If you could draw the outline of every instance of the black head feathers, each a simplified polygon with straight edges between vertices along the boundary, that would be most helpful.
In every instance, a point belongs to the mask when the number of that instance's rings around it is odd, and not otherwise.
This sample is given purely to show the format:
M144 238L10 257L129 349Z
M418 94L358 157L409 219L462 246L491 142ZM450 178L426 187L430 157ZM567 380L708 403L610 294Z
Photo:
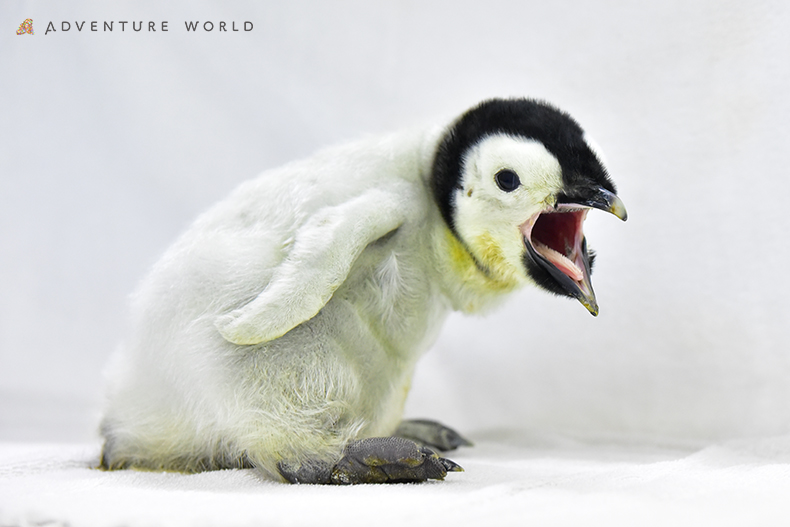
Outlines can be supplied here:
M434 197L448 226L455 233L453 195L461 186L460 180L464 153L487 136L497 134L506 134L539 141L559 162L566 194L583 196L587 188L602 187L616 194L616 190L605 169L584 138L584 131L572 117L547 103L529 99L490 99L469 110L451 125L438 147L433 164L432 184Z

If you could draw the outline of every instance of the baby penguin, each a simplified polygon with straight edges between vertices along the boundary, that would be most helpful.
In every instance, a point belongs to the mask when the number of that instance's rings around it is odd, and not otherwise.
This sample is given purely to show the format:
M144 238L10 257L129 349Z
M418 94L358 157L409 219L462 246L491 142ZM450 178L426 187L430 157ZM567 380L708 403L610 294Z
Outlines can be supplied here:
M434 452L466 444L455 432L433 421L400 421L416 361L434 340L450 309L471 313L486 308L527 283L578 300L594 315L599 312L590 279L591 259L581 227L590 208L605 210L625 221L627 215L601 160L573 118L546 103L525 99L493 99L480 104L443 129L397 135L322 151L309 159L269 171L239 187L198 219L153 268L132 300L133 331L109 367L109 400L101 428L105 441L100 465L107 469L133 468L190 472L222 468L253 467L272 478L297 483L376 483L440 479L461 467Z

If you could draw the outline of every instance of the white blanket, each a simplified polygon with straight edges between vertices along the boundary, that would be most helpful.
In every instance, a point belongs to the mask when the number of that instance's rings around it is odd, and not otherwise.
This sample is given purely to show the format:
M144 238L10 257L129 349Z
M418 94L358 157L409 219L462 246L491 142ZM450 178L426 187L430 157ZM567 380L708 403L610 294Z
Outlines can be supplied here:
M323 526L558 525L655 526L680 525L786 525L790 518L790 437L742 440L703 447L649 445L532 434L519 431L476 433L477 446L453 453L450 457L463 465L467 472L450 474L445 482L345 487L288 485L261 480L254 470L228 470L189 475L131 471L106 472L94 469L100 448L98 444L0 444L0 526L157 526L319 525Z

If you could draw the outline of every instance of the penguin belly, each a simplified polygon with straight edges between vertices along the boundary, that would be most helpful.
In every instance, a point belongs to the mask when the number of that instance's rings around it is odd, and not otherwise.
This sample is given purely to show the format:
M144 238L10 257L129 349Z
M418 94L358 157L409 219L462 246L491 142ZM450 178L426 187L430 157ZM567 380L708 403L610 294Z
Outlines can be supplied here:
M255 467L275 479L282 479L276 468L279 462L301 463L305 461L333 463L340 457L344 446L357 439L391 435L399 424L416 360L433 343L449 306L432 282L430 274L420 269L422 237L406 226L370 245L358 259L346 280L319 313L276 340L256 345L238 346L223 339L213 326L212 304L193 306L189 311L178 299L187 293L171 288L166 305L171 311L143 314L136 334L157 336L156 340L131 341L136 353L123 353L114 370L115 389L102 426L106 441L102 464L108 468L134 468L191 472L218 468ZM144 300L155 289L160 296L168 275L167 271L153 277L140 295Z

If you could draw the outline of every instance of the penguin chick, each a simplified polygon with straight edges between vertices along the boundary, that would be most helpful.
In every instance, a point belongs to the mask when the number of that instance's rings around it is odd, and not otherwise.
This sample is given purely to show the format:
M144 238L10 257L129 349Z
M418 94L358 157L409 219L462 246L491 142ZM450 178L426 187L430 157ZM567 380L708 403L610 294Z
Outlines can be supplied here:
M133 330L108 369L108 403L101 428L105 440L101 464L106 469L130 468L188 471L250 466L275 479L311 483L356 483L439 479L460 467L434 453L430 437L449 437L455 433L437 423L420 421L405 438L395 438L416 360L432 344L449 309L473 313L493 305L509 293L528 283L578 300L594 315L598 310L590 279L591 260L581 226L590 208L607 210L625 221L627 214L601 161L572 117L545 103L524 99L495 99L481 103L445 128L397 135L322 151L309 159L269 171L237 188L229 197L198 218L149 273L131 302ZM461 437L451 445L468 444Z

